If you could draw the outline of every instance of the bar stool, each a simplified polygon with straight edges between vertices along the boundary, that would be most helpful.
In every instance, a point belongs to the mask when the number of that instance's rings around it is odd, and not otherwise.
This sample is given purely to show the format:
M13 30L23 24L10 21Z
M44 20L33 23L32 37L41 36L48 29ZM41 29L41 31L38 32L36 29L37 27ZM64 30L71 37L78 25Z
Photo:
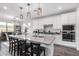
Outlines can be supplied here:
M20 56L30 56L31 54L31 52L29 51L30 45L30 44L25 41L27 40L20 40L20 44L19 48Z
M12 56L12 53L15 57L16 52L18 56L19 55L19 51L18 53L19 49L18 46L19 48L19 43L18 39L17 39L13 37L9 37L9 54L10 52Z
M17 57L19 54L19 40L17 38L13 38L13 53L14 51L13 55L15 56L17 52Z
M45 47L40 46L40 44L39 43L35 43L31 42L31 55L32 57L35 53L37 55L35 56L40 56L43 51L44 53L44 57L45 55Z
M12 37L9 37L9 53L13 52L12 51Z
M25 50L26 54L26 56L31 56L31 50L30 52L31 47L30 42L29 44L26 40Z

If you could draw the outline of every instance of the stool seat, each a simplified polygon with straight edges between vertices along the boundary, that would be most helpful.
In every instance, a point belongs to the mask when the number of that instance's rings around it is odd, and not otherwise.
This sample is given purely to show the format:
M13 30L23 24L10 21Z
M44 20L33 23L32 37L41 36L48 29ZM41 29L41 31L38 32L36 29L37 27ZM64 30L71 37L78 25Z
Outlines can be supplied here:
M44 53L44 57L45 55L45 47L40 46L40 44L39 43L35 43L31 42L31 55L33 56L35 54L38 56L40 56L43 51Z
M28 41L24 40L20 40L20 47L19 52L20 50L20 56L27 56L31 55L31 52L29 51L30 45L31 44L26 42Z
M38 47L33 47L33 53L38 54L38 51L40 55L41 54L45 48L45 47L40 46L38 50Z

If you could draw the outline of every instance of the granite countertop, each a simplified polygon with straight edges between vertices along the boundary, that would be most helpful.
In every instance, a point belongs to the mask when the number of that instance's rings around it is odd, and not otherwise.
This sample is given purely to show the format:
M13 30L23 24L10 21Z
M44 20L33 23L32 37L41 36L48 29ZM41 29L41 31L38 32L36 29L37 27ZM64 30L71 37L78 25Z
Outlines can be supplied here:
M50 44L54 42L55 38L52 36L40 37L27 36L23 35L10 35L8 36L15 37L21 40L21 39L24 40L22 39L27 40L33 42L35 42L45 44Z
M54 35L52 34L56 35L60 35L62 33L58 32L35 32L33 33L44 34L49 34Z

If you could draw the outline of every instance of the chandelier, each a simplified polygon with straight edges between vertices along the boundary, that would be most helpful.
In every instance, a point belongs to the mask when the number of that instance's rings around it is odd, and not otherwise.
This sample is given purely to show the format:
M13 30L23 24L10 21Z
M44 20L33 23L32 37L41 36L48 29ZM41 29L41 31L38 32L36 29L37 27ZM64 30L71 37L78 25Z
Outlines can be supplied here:
M23 14L23 10L24 8L23 7L19 7L20 11L20 17L18 18L23 19L24 19L24 17L32 19L30 18L32 18L32 14L31 9L32 11L31 4L29 3L27 3L27 6L26 15ZM42 16L42 8L40 7L40 3L38 3L38 6L36 10L33 10L34 14L35 12L37 16L38 17Z

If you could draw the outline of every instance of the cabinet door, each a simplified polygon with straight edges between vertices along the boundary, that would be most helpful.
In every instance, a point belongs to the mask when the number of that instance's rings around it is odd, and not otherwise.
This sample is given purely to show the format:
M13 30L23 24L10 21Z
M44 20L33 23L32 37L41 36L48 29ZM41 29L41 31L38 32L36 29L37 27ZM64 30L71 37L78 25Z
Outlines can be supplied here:
M62 40L62 35L54 35L55 39L54 43L57 44L61 42Z
M68 22L68 14L66 13L67 14L62 14L61 16L61 20L62 24L67 24Z
M76 12L72 12L64 14L61 15L62 23L65 24L75 24L76 20Z
M68 23L73 24L75 24L76 20L76 12L71 12L73 13L68 13Z
M53 23L55 29L61 29L62 27L61 27L62 25L61 15L55 16L55 20L54 21L55 21L55 23ZM52 19L53 20L53 19ZM53 22L53 21L52 21Z

